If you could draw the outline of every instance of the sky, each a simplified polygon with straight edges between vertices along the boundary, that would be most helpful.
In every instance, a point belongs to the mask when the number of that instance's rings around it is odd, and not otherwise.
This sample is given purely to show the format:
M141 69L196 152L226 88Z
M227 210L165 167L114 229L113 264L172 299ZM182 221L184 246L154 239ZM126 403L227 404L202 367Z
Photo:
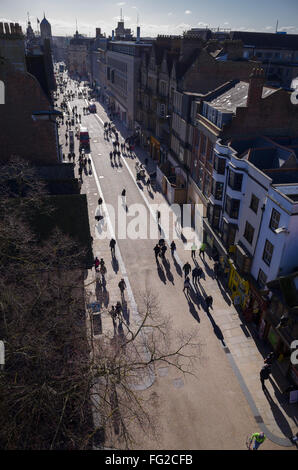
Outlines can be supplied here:
M75 34L77 20L79 33L94 37L96 27L100 27L103 33L110 35L120 17L120 9L122 8L125 27L130 28L135 32L138 18L141 29L141 36L155 36L159 34L180 34L189 29L201 27L219 28L237 30L275 32L278 19L278 31L286 31L290 34L298 34L298 0L212 0L208 2L200 0L130 0L124 1L107 0L0 0L0 21L18 22L26 30L28 12L33 29L37 29L37 17L41 21L45 12L46 17L51 24L53 35L71 35Z

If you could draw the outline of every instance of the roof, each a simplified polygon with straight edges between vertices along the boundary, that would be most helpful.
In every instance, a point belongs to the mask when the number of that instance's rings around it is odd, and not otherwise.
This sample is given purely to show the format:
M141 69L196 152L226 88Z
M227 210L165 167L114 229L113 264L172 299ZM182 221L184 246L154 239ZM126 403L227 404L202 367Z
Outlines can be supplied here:
M50 24L46 18L45 19L45 15L44 17L40 23L40 25L50 25Z
M224 111L231 112L235 112L238 107L245 107L247 103L248 91L249 87L249 83L240 81L232 87L212 100L208 102L211 106L215 107ZM266 98L277 90L273 88L263 87L262 98Z
M298 50L298 35L288 34L265 33L261 32L234 31L233 31L230 34L231 39L236 40L241 40L245 46L253 46L257 48L280 49L294 50Z
M251 150L247 159L252 163L258 168L263 170L264 169L277 169L282 168L289 158L292 156L293 152L292 150L280 147L272 147L251 149Z

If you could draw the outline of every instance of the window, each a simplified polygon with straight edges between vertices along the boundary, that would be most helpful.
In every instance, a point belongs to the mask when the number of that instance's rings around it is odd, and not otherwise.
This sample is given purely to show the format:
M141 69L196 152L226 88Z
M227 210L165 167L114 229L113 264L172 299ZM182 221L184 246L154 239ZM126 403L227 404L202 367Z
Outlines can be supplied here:
M205 135L202 132L201 134L201 154L206 155L207 140Z
M209 203L207 213L208 211L208 218L209 222L214 229L218 229L219 228L219 224L221 211L221 206L217 205L210 204Z
M212 185L212 194L216 200L222 200L223 192L224 183L213 180Z
M198 185L201 190L203 185L203 180L204 170L202 165L199 165L198 180Z
M253 210L256 214L258 210L259 200L253 193L251 196L250 209Z
M166 108L165 104L161 104L163 103L159 104L159 113L160 117L165 117L166 112Z
M252 225L248 222L246 222L246 224L244 234L244 238L251 244L252 244L254 233L255 230Z
M230 246L234 245L237 228L238 227L233 224L229 224L225 221L224 220L222 235L223 242L226 247L230 247Z
M273 209L272 210L271 217L269 226L273 231L277 229L279 226L280 218L280 214L277 210Z
M261 288L265 287L267 279L267 278L266 274L261 270L263 269L260 269L258 274L258 278L257 281L260 288Z
M226 160L225 158L221 158L217 156L216 156L214 160L214 167L215 171L219 174L225 174L225 168Z
M266 240L264 248L263 257L264 262L269 266L270 266L273 253L274 247L271 243L270 241Z
M207 153L207 158L208 162L211 162L212 164L213 154L213 145L212 140L211 142L208 138Z
M227 196L226 198L226 202L225 209L226 213L232 218L237 219L239 214L240 200L236 199L232 199L231 197Z
M211 178L208 172L206 172L205 177L203 193L206 197L209 197L210 193L210 188Z
M243 175L239 173L233 172L235 171L230 171L228 184L232 189L237 191L241 191Z

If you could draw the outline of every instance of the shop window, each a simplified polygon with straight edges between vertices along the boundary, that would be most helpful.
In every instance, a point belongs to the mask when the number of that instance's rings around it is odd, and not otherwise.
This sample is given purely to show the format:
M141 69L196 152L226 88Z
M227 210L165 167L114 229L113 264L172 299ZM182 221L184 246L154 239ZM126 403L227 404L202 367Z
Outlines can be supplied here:
M259 198L257 198L253 193L251 196L250 209L257 214L258 210L259 202Z
M277 210L273 208L272 211L271 215L270 224L269 223L270 228L274 231L275 230L279 227L280 218L280 214Z
M257 280L258 284L261 289L265 287L267 280L267 275L261 270L263 269L260 269L258 274L258 278Z
M269 266L270 266L272 257L273 255L274 247L269 240L266 240L264 248L263 257L264 262Z
M244 238L248 241L249 244L252 244L254 233L255 230L253 226L248 222L246 222L244 234Z

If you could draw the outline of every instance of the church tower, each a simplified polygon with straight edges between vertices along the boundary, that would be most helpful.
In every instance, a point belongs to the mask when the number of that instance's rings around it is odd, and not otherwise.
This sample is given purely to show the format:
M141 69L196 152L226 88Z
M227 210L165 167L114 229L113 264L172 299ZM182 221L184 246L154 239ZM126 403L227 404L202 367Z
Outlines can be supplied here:
M40 24L40 28L41 36L42 43L44 43L44 39L49 39L52 44L52 37L51 26L47 19L46 20L45 15L44 13L44 17Z

